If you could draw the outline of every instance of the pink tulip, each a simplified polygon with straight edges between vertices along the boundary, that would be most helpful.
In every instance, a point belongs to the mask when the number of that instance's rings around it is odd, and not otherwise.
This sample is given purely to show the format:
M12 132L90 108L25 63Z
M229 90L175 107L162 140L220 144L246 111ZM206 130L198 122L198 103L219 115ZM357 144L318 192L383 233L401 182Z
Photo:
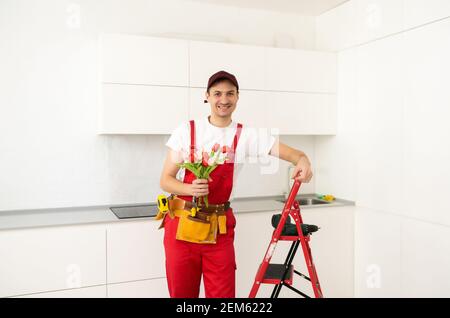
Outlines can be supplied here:
M227 154L227 159L224 161L228 163L233 163L235 158L235 157L234 153L230 152L228 153Z
M208 164L209 156L207 152L203 152L202 155L202 165L206 167L207 165L208 167Z
M231 148L225 145L225 146L222 147L222 153L227 153L231 151Z
M220 146L217 142L212 148L213 153L214 152L217 152L219 150Z

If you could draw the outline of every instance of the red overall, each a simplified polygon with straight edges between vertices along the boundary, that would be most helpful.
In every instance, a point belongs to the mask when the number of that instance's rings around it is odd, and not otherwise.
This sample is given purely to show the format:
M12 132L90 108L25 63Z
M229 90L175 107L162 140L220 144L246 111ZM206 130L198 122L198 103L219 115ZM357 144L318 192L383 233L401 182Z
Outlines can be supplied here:
M205 296L209 298L235 298L235 273L236 267L234 245L234 228L237 222L230 207L226 212L226 224L227 230L226 234L217 234L216 244L200 244L176 240L176 234L179 218L172 219L167 216L164 221L165 232L164 237L164 243L166 259L166 272L169 291L171 297L180 298L198 298L202 273L205 290ZM209 175L212 180L208 184L209 191L208 198L210 204L223 204L229 200L233 185L234 162L226 162L218 167ZM242 126L238 124L231 149L235 153ZM195 128L194 121L190 121L191 133L191 150L195 150ZM183 183L192 183L196 178L192 172L186 169ZM192 201L192 196L177 196L185 201Z

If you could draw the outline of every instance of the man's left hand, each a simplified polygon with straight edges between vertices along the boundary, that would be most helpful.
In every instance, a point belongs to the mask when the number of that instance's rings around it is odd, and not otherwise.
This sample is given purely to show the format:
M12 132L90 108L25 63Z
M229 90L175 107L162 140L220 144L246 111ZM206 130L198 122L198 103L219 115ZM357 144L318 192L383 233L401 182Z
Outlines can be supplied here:
M303 183L308 183L311 179L313 175L311 168L311 164L306 156L304 156L300 158L300 159L297 163L293 171L293 173L292 178L299 181Z

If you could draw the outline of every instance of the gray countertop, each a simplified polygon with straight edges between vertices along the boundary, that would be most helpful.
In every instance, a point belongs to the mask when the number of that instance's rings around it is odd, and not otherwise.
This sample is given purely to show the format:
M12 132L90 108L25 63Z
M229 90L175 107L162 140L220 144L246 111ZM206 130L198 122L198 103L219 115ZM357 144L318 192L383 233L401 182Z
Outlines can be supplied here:
M6 230L52 226L74 225L87 224L105 223L124 222L132 220L154 220L154 217L146 217L126 219L118 219L114 213L110 210L110 206L92 206L90 207L54 208L48 209L20 210L0 211L0 230ZM282 196L268 196L264 197L236 198L231 203L234 213L242 213L257 212L282 210L285 204L279 201L284 199ZM355 205L350 201L338 199L329 204L316 206L302 206L301 209L312 209L316 207L332 207L350 205ZM298 198L314 195L299 195ZM145 204L154 204L154 202L150 202ZM113 205L117 207L121 205Z

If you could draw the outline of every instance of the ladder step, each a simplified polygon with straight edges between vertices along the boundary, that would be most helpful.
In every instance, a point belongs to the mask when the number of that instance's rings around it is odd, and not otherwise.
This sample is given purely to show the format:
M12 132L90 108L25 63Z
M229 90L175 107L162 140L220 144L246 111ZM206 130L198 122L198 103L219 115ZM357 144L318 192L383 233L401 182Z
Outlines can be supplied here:
M284 227L281 234L283 236L298 236L298 233L296 225L292 223L291 222L290 216L288 216ZM305 224L301 224L301 227L303 235L306 236L314 232L318 231L319 227L315 225ZM279 223L281 218L281 214L276 214L272 216L272 220L271 222L273 227L276 229Z
M286 270L286 266L283 264L269 264L266 272L263 279L262 283L269 284L280 284L283 276ZM284 283L288 285L292 285L293 279L294 266L290 265L288 269L288 271L284 280Z

